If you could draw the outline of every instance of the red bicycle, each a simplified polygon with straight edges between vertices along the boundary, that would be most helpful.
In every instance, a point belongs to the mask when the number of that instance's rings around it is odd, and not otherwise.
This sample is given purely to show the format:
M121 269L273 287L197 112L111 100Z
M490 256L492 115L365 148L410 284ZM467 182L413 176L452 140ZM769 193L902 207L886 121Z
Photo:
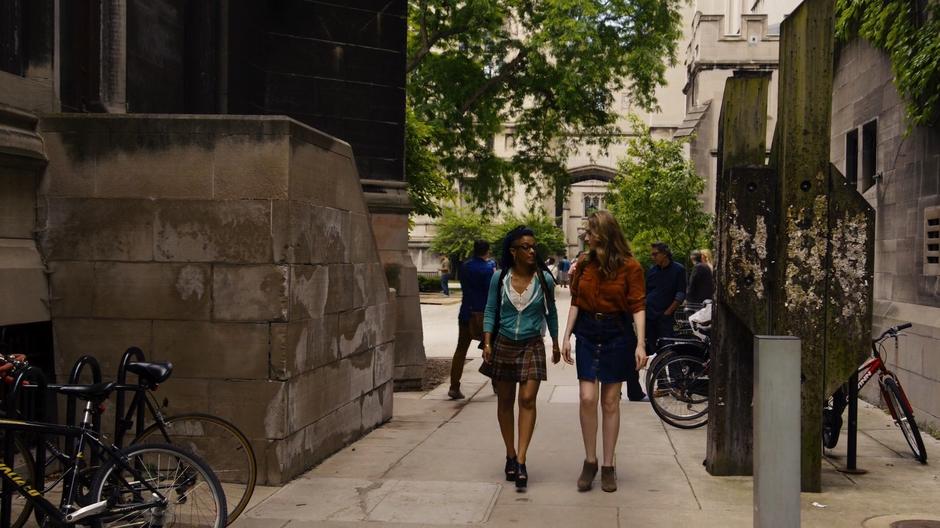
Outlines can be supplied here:
M895 373L886 368L881 354L884 350L883 342L890 338L894 339L895 353L897 354L900 331L911 327L912 323L905 323L888 329L880 336L872 341L872 356L857 369L859 392L876 373L882 397L893 419L901 430L916 459L926 465L927 455L921 435L914 417L913 409ZM848 403L848 388L847 384L839 388L829 399L823 410L823 443L826 448L831 449L837 445L843 421L842 414Z

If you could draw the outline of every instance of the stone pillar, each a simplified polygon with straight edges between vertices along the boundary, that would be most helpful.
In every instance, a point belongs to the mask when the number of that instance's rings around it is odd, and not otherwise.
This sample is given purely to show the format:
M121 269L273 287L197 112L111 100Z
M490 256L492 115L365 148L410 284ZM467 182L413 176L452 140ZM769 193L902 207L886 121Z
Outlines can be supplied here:
M101 19L100 70L100 101L103 109L110 113L127 113L127 92L126 88L127 62L127 9L126 0L107 0L102 2L100 15Z
M376 180L361 180L365 197L371 216L372 227L375 234L381 262L384 266L389 286L397 291L396 335L394 379L396 387L407 388L418 386L423 378L426 360L423 344L423 335L416 267L408 250L408 216L411 210L411 205L407 195L407 184L403 182Z

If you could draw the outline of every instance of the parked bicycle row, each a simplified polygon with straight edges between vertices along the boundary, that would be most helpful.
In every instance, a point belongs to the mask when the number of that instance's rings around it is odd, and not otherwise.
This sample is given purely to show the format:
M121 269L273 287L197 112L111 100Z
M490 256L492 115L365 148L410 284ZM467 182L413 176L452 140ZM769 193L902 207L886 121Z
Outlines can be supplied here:
M244 510L253 493L257 477L257 463L249 441L235 425L219 417L197 413L167 416L162 413L168 402L159 403L153 392L173 375L172 363L147 362L142 351L134 346L124 353L114 381L102 381L100 365L92 356L81 357L72 368L66 385L49 384L43 372L19 355L0 355L0 414L2 501L0 528L22 528L33 515L38 526L159 527L171 525L220 528L234 521ZM105 404L114 395L114 427L101 428ZM66 415L58 423L49 417L63 401ZM88 371L92 380L88 385L79 382ZM128 382L128 376L136 376L136 383Z

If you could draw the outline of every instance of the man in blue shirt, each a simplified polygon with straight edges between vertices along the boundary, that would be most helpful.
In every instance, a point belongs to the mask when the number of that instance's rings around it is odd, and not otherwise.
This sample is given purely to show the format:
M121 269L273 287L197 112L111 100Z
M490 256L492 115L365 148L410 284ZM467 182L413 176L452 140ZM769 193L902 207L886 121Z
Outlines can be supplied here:
M646 328L647 350L651 354L656 353L656 342L659 337L673 337L674 313L686 298L686 272L683 266L673 261L670 249L665 243L657 242L651 245L651 256L654 262L647 272L646 277Z
M452 361L451 376L451 384L447 395L452 399L461 399L465 397L460 391L460 381L467 353L472 340L483 341L483 315L486 305L489 288L494 269L489 259L490 244L484 240L477 240L474 244L473 257L464 262L460 269L459 277L462 291L462 297L458 320L459 331L457 347Z

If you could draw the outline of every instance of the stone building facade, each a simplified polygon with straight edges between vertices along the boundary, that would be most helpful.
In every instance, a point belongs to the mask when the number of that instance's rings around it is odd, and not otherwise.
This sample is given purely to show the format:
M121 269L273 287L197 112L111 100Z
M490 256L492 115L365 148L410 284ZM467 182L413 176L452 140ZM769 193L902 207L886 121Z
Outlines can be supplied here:
M834 79L831 151L833 162L876 210L874 309L873 333L878 336L886 328L902 322L914 323L900 340L897 353L889 345L885 358L890 368L896 371L915 409L915 418L940 428L940 132L937 128L915 127L911 129L905 116L905 103L895 88L889 57L859 38L841 47L837 59ZM867 398L877 400L877 391L871 383Z
M390 417L394 375L407 384L422 376L424 359L415 273L406 251L407 200L403 174L404 62L406 2L243 1L119 0L76 2L0 0L4 13L0 51L0 282L3 350L27 350L36 362L61 375L79 355L90 352L100 359L107 377L125 348L140 345L150 358L174 361L174 379L161 388L174 411L206 410L232 420L250 436L258 455L263 483L284 482Z

